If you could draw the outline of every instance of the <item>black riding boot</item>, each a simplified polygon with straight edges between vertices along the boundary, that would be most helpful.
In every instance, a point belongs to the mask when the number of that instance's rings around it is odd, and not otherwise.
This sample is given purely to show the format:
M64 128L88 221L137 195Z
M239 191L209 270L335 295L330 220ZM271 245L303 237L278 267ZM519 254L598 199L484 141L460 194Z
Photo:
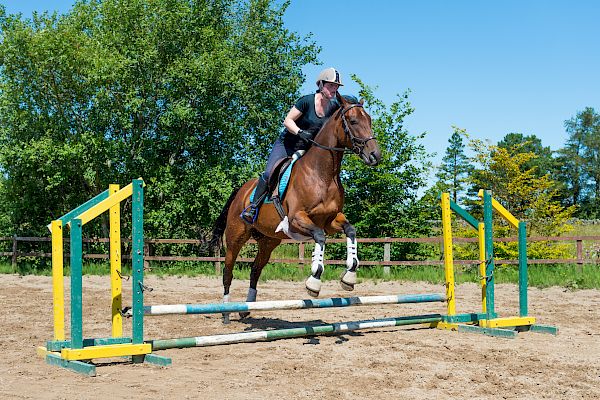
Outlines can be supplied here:
M246 223L253 224L257 218L259 209L267 193L268 185L264 179L262 175L258 179L258 181L254 195L253 200L247 208L242 212L240 216Z

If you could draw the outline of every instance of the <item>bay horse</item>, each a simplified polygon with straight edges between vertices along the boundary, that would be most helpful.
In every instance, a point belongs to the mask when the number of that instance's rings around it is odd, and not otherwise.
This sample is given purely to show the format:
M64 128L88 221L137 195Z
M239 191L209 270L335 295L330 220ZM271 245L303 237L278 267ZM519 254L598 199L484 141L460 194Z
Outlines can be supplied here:
M341 161L345 152L351 151L358 155L366 165L376 166L381 158L381 153L372 131L371 118L363 108L363 102L350 102L338 93L337 97L340 107L325 123L312 141L312 145L293 167L285 195L281 202L286 215L283 223L273 203L264 203L254 224L250 225L241 220L240 213L250 204L250 197L257 180L251 179L231 194L215 224L212 234L212 245L219 245L224 232L226 245L225 266L223 273L224 302L228 302L235 261L243 245L252 237L258 242L258 252L252 266L247 301L256 301L258 279L273 250L285 239L290 238L300 241L314 240L315 246L312 257L311 274L305 282L305 286L310 296L317 297L321 288L321 276L324 270L325 235L343 231L347 239L347 267L340 279L341 286L346 290L352 291L356 282L356 270L359 264L357 253L356 231L343 214L344 192L340 178ZM228 315L224 314L224 323L229 322ZM243 318L248 316L248 312L239 314Z

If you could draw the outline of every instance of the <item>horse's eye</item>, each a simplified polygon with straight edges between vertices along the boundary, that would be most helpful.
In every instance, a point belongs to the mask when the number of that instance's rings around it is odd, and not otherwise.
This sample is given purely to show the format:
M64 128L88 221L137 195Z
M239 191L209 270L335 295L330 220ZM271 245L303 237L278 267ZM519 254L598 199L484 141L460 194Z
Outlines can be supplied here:
M354 119L351 119L350 122L351 125L357 125L358 123L358 121Z

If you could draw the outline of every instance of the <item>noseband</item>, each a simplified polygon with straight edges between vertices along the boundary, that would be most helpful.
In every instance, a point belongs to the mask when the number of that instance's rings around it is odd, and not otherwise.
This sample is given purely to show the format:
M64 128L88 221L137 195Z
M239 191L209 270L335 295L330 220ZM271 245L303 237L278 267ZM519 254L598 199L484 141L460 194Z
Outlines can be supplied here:
M351 130L346 119L345 114L347 112L351 109L355 107L363 107L363 104L355 103L346 108L341 110L341 117L344 131L347 136L349 136L352 144L352 152L359 155L363 154L365 146L371 140L376 139L372 136L366 138L359 138L354 135Z
M350 138L352 145L352 149L325 146L318 143L311 139L312 144L320 148L328 150L345 152L352 153L359 155L364 154L364 149L366 145L370 140L376 139L372 136L365 138L360 138L355 136L352 132L346 118L345 114L351 109L355 107L363 107L363 105L359 103L354 103L356 104L352 104L346 108L339 111L341 116L343 129L346 136Z

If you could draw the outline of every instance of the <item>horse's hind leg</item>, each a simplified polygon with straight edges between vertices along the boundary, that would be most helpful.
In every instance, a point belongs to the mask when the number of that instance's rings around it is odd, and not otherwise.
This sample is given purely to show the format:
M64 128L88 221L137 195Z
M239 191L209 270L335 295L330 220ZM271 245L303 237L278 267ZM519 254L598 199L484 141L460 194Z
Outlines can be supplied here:
M252 302L256 301L257 295L257 284L264 267L269 261L272 251L281 243L281 239L264 236L257 240L258 244L258 252L251 268L250 285L246 301L248 302ZM246 318L251 312L240 312L239 314L241 318Z
M229 294L233 276L233 269L239 252L250 236L249 230L244 229L238 232L236 230L237 236L233 235L231 230L226 230L226 240L227 246L223 274L223 282L224 294L223 301L224 303L229 302ZM229 313L223 313L223 324L229 324ZM240 220L239 224L236 220L236 225L244 225Z

